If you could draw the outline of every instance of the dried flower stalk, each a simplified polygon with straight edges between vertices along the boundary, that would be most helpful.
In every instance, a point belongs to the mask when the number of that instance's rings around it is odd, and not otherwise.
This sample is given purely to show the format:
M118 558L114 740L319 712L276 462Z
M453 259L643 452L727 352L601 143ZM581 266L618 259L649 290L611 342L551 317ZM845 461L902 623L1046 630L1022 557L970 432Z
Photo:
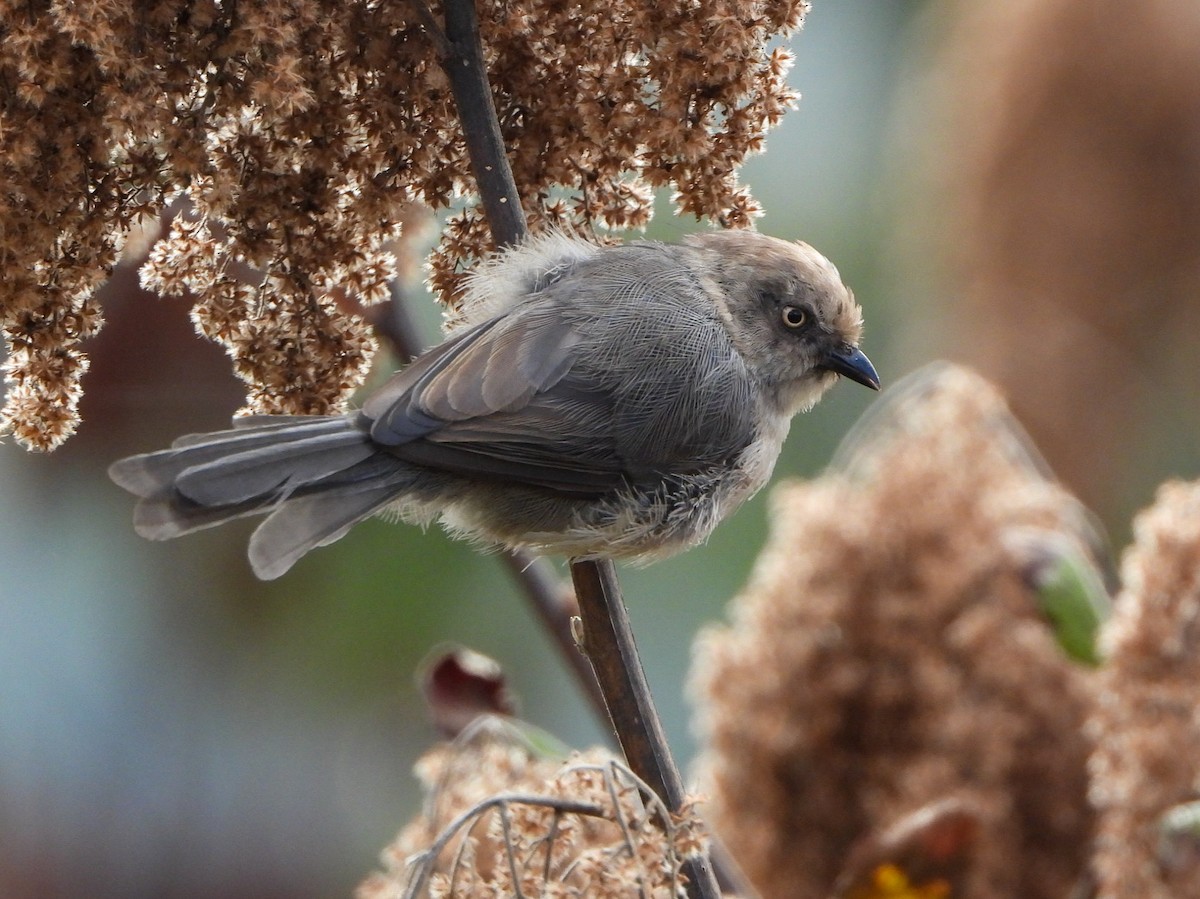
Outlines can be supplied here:
M1084 870L1091 819L1086 802L1085 764L1090 746L1081 731L1092 698L1086 679L1054 642L1007 534L1036 530L1085 542L1089 535L1078 504L1043 475L1026 450L1000 396L986 381L964 370L944 366L899 389L852 446L843 470L776 490L772 536L745 591L731 605L732 624L707 632L699 642L692 680L703 737L702 780L713 792L713 826L765 899L827 896L854 846L933 803L952 800L969 805L980 833L963 877L963 896L1062 898Z
M1090 722L1097 747L1091 761L1091 799L1100 816L1094 866L1101 899L1165 899L1200 894L1200 862L1194 829L1189 838L1190 850L1181 854L1172 853L1166 818L1175 807L1196 799L1200 786L1200 697L1197 686L1200 682L1200 482L1164 484L1153 506L1135 519L1135 542L1123 559L1123 588L1104 636L1109 661L1101 672L1097 707Z
M418 3L176 0L144 7L66 0L0 4L0 239L0 324L8 344L8 392L0 424L26 446L50 450L73 432L86 360L79 346L103 321L92 292L111 269L131 228L178 197L188 203L144 268L144 282L160 291L195 296L194 318L201 332L225 345L248 388L248 411L316 413L340 408L368 368L375 342L361 317L334 302L343 291L367 303L383 298L396 265L388 246L409 203L436 209L458 203L432 261L432 284L452 304L464 269L491 246L481 210L474 199L463 141L434 37ZM803 0L677 0L665 3L490 0L479 3L482 29L504 136L532 226L577 229L642 227L649 219L652 188L671 186L680 211L745 227L759 208L737 180L737 168L795 99L784 80L790 56L767 41L800 25L807 5ZM247 268L262 273L250 284L236 274Z
M358 889L358 899L382 899L427 897L580 897L685 896L682 861L705 850L700 824L688 806L681 816L672 816L651 790L605 750L593 750L563 762L537 756L497 719L481 719L458 740L433 749L419 761L417 771L427 791L426 811L404 829L382 857L385 870L368 878Z

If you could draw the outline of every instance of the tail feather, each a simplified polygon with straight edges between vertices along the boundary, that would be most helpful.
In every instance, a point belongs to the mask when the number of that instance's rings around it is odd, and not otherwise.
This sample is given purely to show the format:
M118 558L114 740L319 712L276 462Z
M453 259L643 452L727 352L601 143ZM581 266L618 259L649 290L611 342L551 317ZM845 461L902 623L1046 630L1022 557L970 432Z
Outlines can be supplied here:
M181 473L188 468L216 461L240 452L312 438L326 434L357 432L349 418L310 418L307 422L287 421L269 423L251 428L241 427L216 433L187 435L176 440L170 449L132 456L115 462L109 469L109 477L121 487L140 497L149 498L171 488ZM298 419L303 417L278 416L282 419Z
M172 442L171 449L178 449L201 444L206 445L244 440L254 435L265 438L268 432L278 433L285 429L293 429L297 432L312 436L318 433L334 432L345 428L352 416L332 417L319 417L300 415L263 415L245 416L233 419L230 429L217 432L207 432L182 435Z
M139 501L134 512L134 526L136 533L147 539L159 541L171 539L241 518L269 512L278 502L270 499L247 502L233 506L208 507L191 502L175 494L167 494Z
M411 466L391 454L380 451L354 417L325 418L270 416L225 431L181 437L170 449L120 460L109 469L113 481L141 498L135 513L135 530L145 538L165 540L250 515L268 515L251 540L250 559L260 578L279 577L310 549L342 537L350 527L387 505L410 486L415 475Z
M174 488L186 498L205 506L232 505L269 495L285 495L298 487L310 484L349 468L373 455L376 450L364 432L354 429L338 433L326 434L278 443L272 443L189 466L181 471L174 480Z
M249 560L256 575L263 580L275 579L285 573L309 550L339 540L354 525L377 512L395 500L401 488L397 481L387 480L370 486L349 485L291 500L281 505L256 529L249 543Z

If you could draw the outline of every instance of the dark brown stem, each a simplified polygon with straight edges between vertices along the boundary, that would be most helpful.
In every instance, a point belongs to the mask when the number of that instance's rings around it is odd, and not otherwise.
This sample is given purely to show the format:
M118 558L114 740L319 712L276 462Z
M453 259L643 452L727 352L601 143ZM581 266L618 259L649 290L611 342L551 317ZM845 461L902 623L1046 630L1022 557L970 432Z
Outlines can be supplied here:
M672 811L680 810L686 798L683 782L673 758L642 667L619 583L611 560L571 562L571 571L582 620L584 649L599 681L614 729L630 768L660 796ZM698 857L685 862L689 895L698 899L714 899L721 894L708 857Z
M609 716L631 769L654 789L672 811L681 809L685 796L682 781L671 754L644 675L612 562L572 562L571 571L583 621L585 647ZM445 44L449 51L441 60L451 84L473 172L495 244L500 247L518 244L528 233L515 182L508 163L486 69L474 0L443 0ZM687 861L688 893L694 899L717 899L721 894L707 857ZM561 624L552 624L551 634L562 633Z
M619 742L631 769L675 810L684 802L685 791L673 760L644 675L614 565L610 560L571 562L571 571L583 625L583 647L604 690L608 713L613 722Z
M452 52L442 63L449 79L462 126L472 170L493 238L498 247L514 245L526 237L528 230L514 178L507 157L484 61L478 18L473 0L444 0L445 36Z
M434 44L438 57L443 60L449 58L454 52L440 24L425 0L411 0L411 4L416 10L424 29Z
M520 585L535 614L552 639L562 659L574 675L598 720L603 721L608 718L606 702L590 663L576 644L571 622L579 613L575 596L546 560L521 551L505 553L505 562Z

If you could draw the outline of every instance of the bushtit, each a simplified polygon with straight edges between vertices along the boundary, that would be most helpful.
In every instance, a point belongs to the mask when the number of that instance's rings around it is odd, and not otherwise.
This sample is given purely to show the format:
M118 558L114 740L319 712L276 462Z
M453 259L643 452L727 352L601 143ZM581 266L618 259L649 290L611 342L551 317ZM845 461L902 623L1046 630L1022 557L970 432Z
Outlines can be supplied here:
M310 549L337 540L359 521L385 511L416 524L438 519L449 531L487 544L584 557L657 558L694 545L768 480L794 414L810 408L841 374L877 390L878 375L858 346L861 311L833 265L811 247L743 231L688 236L681 244L642 242L606 248L561 234L538 238L482 263L470 280L459 321L445 341L424 353L370 396L360 410L339 416L259 416L236 420L229 431L182 437L168 450L122 459L109 469L114 482L140 497L134 520L140 535L163 540L246 515L268 514L250 540L249 559L259 578L278 578Z

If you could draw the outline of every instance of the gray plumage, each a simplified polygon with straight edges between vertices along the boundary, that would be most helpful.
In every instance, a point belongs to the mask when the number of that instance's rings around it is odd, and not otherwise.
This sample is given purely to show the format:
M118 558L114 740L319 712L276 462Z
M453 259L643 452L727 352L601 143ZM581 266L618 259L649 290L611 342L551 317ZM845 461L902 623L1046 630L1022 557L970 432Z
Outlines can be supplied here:
M383 511L420 524L439 518L448 529L488 544L583 556L655 558L696 544L768 479L793 415L815 403L840 374L878 388L876 372L856 346L862 325L858 306L831 264L809 247L743 231L696 235L677 245L646 242L603 248L561 234L538 238L482 264L471 280L461 320L444 342L428 351L375 392L357 412L332 417L262 416L236 421L232 430L180 438L168 450L122 459L109 469L114 482L140 497L134 526L146 538L167 539L247 515L268 515L251 539L250 560L260 578L278 578L308 550L338 539L360 520Z

